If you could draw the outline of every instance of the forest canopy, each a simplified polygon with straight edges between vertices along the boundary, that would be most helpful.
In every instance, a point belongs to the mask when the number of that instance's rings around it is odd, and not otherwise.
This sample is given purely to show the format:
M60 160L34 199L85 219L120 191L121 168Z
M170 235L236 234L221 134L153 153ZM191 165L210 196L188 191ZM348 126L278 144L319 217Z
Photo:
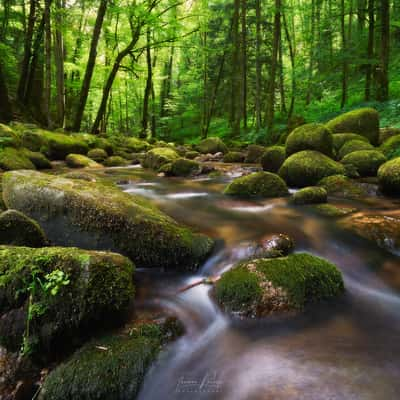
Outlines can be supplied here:
M209 0L187 1L161 0L29 0L1 0L0 23L0 119L6 122L13 119L29 120L51 129L61 128L71 131L121 133L132 136L149 137L178 142L193 142L210 135L267 143L285 130L287 125L295 125L302 121L326 120L345 110L368 104L380 110L383 121L400 112L400 80L397 72L400 67L400 4L393 0Z

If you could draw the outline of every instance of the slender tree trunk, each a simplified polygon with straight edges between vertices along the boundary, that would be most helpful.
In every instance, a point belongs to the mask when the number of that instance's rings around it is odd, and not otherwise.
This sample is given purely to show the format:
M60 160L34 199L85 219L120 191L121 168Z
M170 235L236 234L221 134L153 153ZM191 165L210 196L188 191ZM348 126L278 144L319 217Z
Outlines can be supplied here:
M50 14L51 0L45 0L44 14L45 24L45 75L44 96L43 101L44 105L43 109L48 127L51 127L51 114L50 110L51 98L51 79L52 75L51 68L51 55L52 51L51 34L51 16Z
M63 13L64 7L63 0L56 0L56 13L55 20L56 22L54 54L55 54L56 74L57 94L57 125L64 128L65 126L65 93L64 70L64 45L62 32L63 20Z
M296 90L295 66L295 54L294 49L287 22L286 17L286 13L283 12L282 17L283 15L283 21L285 34L289 50L289 53L291 65L291 75L292 87L291 100L288 113L288 119L290 119L293 113L294 109Z
M147 45L146 46L146 54L147 72L147 76L145 89L143 102L142 123L142 129L140 135L141 138L146 138L148 133L149 113L149 102L151 94L152 86L152 74L153 76L152 68L151 51L150 46L151 34L149 26L147 29L146 36Z
M380 0L381 23L380 64L378 72L378 82L377 99L380 101L385 101L389 99L389 63L390 41L390 4L389 0Z
M341 0L341 21L340 19L341 27L342 54L343 59L342 62L342 84L341 103L340 107L343 108L346 103L347 99L347 89L348 73L347 50L347 44L345 26L345 1Z
M165 65L165 70L164 68L166 78L163 80L161 92L160 97L160 116L161 118L166 116L167 112L166 111L166 103L169 98L170 94L172 78L172 72L174 56L174 46L171 46L170 50L170 54L168 62Z
M243 125L244 129L247 129L247 68L247 25L246 21L247 7L247 0L241 0L241 46L242 52L241 50L242 66L242 107Z
M267 130L269 134L272 132L274 115L275 97L275 87L276 75L278 60L279 41L281 26L281 0L275 0L275 13L274 17L273 40L272 57L270 71L269 86L267 95L266 124Z
M281 106L281 110L285 115L287 112L286 102L285 95L284 77L283 60L283 56L282 39L280 34L279 45L279 84L280 94Z
M261 57L261 0L256 0L256 80L255 84L256 88L255 97L255 113L256 127L256 131L259 131L261 127L261 81L262 79L261 72L262 74Z
M107 0L101 0L99 6L93 33L88 60L83 81L81 89L80 98L76 112L75 118L73 126L73 130L77 132L81 130L80 129L84 111L88 96L92 77L95 65L96 58L97 52L97 47L99 40L105 14L107 7Z
M313 77L314 65L315 51L314 47L315 37L315 0L312 0L311 7L311 21L310 44L309 58L308 81L308 86L306 98L306 105L310 104L311 100L312 91L313 83Z
M241 90L240 57L240 48L239 25L240 4L240 0L234 0L234 10L233 19L232 34L233 42L232 75L232 93L231 116L232 132L232 136L238 136L240 133L240 123L241 119L240 106L242 97L241 96Z
M368 32L368 36L367 55L368 63L366 67L365 88L365 100L368 101L371 99L371 86L372 82L373 62L372 60L374 56L374 47L375 25L375 12L374 14L375 0L368 0L368 15L369 23Z
M1 63L0 61L0 121L3 122L9 122L12 118L12 110L8 95L8 89L6 83L6 79L4 75Z
M203 91L202 96L201 119L201 137L206 137L205 133L206 129L208 114L208 92L207 94L208 88L208 59L207 38L207 27L200 33L202 41L203 57L203 63L202 70L203 68L202 91Z

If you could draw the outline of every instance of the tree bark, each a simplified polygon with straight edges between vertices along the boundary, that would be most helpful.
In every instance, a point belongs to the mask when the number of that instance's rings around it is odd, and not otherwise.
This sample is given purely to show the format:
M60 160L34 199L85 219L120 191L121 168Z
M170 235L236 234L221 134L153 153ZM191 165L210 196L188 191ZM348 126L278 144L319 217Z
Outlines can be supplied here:
M142 129L140 133L140 138L146 138L148 133L149 111L149 102L151 94L152 86L152 74L153 76L152 68L152 64L150 44L151 36L150 28L148 26L147 30L146 35L147 46L146 44L146 53L147 75L146 83L143 102L142 123Z
M234 0L233 26L232 29L233 46L232 69L232 92L231 97L232 101L231 106L231 130L232 136L237 137L240 133L240 125L241 117L240 113L241 95L241 87L240 80L241 82L240 65L240 49L239 26L240 0Z
M296 91L295 65L295 53L294 48L292 42L291 36L289 31L286 17L286 13L283 11L282 15L284 28L287 44L288 44L290 60L291 64L291 73L292 87L291 100L288 113L288 119L290 119L292 115L294 110Z
M247 10L247 0L241 0L241 42L242 74L242 109L243 125L244 129L247 129L247 30L246 16Z
M8 93L8 88L6 83L6 79L4 75L1 63L0 64L0 121L3 122L9 122L13 118L11 104L9 100Z
M345 1L341 0L341 19L340 17L341 28L342 53L343 60L342 61L342 86L341 99L341 103L340 107L343 108L346 103L347 99L347 89L348 73L347 50L347 44L345 26Z
M47 127L51 127L51 114L50 110L51 98L51 51L51 16L50 14L51 0L45 0L44 14L45 26L45 76L44 88L43 109L47 125Z
M56 25L55 33L54 48L56 71L57 99L57 126L64 128L65 126L65 93L64 70L64 44L62 32L63 20L63 14L64 7L63 0L56 0L56 13L55 17Z
M366 65L365 88L365 100L368 101L371 99L371 88L372 80L373 64L372 60L374 56L374 47L375 25L375 11L374 13L375 1L373 0L368 0L368 16L369 22L368 33L368 37L367 54L368 64Z
M256 75L255 84L256 88L255 97L255 111L256 127L256 131L259 131L261 127L261 81L262 77L261 74L262 70L261 61L261 0L256 0Z
M389 0L381 0L380 4L381 20L381 27L380 60L380 65L378 71L378 84L377 99L380 101L385 101L389 99L389 63L390 41L390 4Z

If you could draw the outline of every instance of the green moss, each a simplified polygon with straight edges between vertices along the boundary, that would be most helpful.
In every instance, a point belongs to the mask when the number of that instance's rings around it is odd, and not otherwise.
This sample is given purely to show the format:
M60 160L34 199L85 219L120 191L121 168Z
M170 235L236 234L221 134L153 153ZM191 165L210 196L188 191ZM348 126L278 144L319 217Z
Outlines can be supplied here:
M381 165L378 171L378 178L380 189L385 193L397 195L400 195L400 157L391 160Z
M91 400L104 399L111 400L134 399L138 394L146 373L150 366L154 362L162 347L160 327L153 324L148 324L142 327L140 334L132 337L125 335L119 335L109 336L93 340L77 352L66 362L57 367L47 378L43 386L40 397L41 400L65 400L80 399Z
M339 206L337 206L330 204L320 204L312 206L312 211L315 211L316 213L325 217L333 218L337 218L342 217L357 211L355 208Z
M90 158L83 155L75 154L69 154L66 158L66 163L68 167L73 168L99 168L102 166L101 165L91 159Z
M332 144L333 140L331 131L321 124L312 123L303 125L297 128L288 135L286 142L286 155L289 156L292 154L305 150L314 150L332 157Z
M180 158L176 151L168 147L157 147L147 152L144 157L142 161L142 167L152 169L157 171L165 164L170 163Z
M288 195L288 189L285 183L278 175L267 172L258 172L237 178L228 185L224 191L224 194L232 196L251 198L260 198L279 197Z
M11 170L26 169L36 169L35 166L28 157L24 154L24 152L11 147L7 147L0 150L0 168L7 171Z
M196 150L203 154L214 154L219 152L226 153L228 152L228 149L224 142L221 139L217 137L209 137L209 138L202 140L197 147Z
M369 143L368 139L365 137L357 134L351 133L341 133L337 134L332 134L333 140L333 149L336 154L344 144L349 141L356 140L360 140Z
M307 150L293 154L288 158L285 161L279 171L279 175L286 181L288 185L299 187L314 185L320 181L323 177L344 173L344 167L340 164L321 153L314 151Z
M362 185L354 181L343 175L334 175L325 178L320 181L318 185L323 187L327 191L329 195L351 199L359 199L364 197L368 195L368 192L364 189Z
M144 152L145 151L149 150L151 146L150 147L149 143L143 140L137 139L139 138L129 137L131 138L127 138L124 142L125 147L130 151L136 153Z
M36 249L25 247L11 247L1 246L0 251L0 313L4 321L8 320L8 324L18 323L12 310L19 309L23 304L24 322L26 322L27 302L31 303L31 309L41 310L31 314L28 341L35 346L31 347L32 356L41 358L54 357L56 353L66 351L77 344L78 339L91 333L102 327L111 326L116 322L120 322L133 297L134 291L132 280L133 272L133 265L128 259L117 254L102 252L94 252L72 248L49 247ZM45 283L47 275L54 271L61 271L68 280L65 286L61 286L56 294L52 294L45 290L38 282ZM11 350L17 350L22 342L22 336L26 331L23 323L18 336L7 331L4 325L0 327L0 342ZM33 283L37 289L32 291Z
M338 152L337 157L340 160L348 154L349 154L355 151L364 150L374 150L374 148L370 143L360 140L352 140L348 141L342 146Z
M264 171L272 172L274 173L278 172L284 161L286 157L285 152L285 148L282 146L271 146L266 149L261 158L260 162Z
M380 147L380 149L387 158L390 159L396 156L396 153L399 151L400 147L400 135L396 135L391 137L384 142Z
M140 267L158 267L188 269L198 266L210 252L213 242L206 236L194 233L160 211L145 199L139 196L133 196L115 187L98 182L88 182L83 180L71 179L30 171L12 172L3 174L3 197L7 206L18 210L39 221L50 240L59 245L72 246L80 246L93 249L109 249L127 255Z
M42 247L46 245L47 241L45 234L37 222L16 210L8 210L0 214L0 244L5 244L19 246L38 247Z
M266 149L264 146L256 145L251 144L247 148L247 154L245 159L245 163L259 163L261 159L261 158L264 153Z
M216 285L216 299L229 311L237 312L247 315L254 315L261 316L275 311L302 310L308 304L334 299L344 291L344 283L340 272L335 265L321 258L305 253L298 253L284 257L268 259L262 259L247 261L232 269L223 275Z
M400 135L400 128L399 128L390 127L380 128L379 143L381 146L385 141L394 136Z
M243 153L241 152L234 151L230 151L224 155L223 162L228 163L240 163L244 161L245 157Z
M179 158L170 164L164 164L166 165L170 165L170 168L168 170L167 175L182 177L191 176L200 174L202 169L200 164L195 161L183 158Z
M0 124L0 148L8 146L13 147L18 147L22 144L16 132L10 127L4 124Z
M39 152L35 152L24 148L20 148L19 151L25 156L34 164L36 168L40 170L43 169L51 169L52 167L51 163L47 158L46 156Z
M293 195L290 199L290 203L296 205L312 204L325 203L327 202L327 191L322 187L306 187L300 190L293 194Z
M21 142L22 146L30 150L35 152L39 152L41 148L45 145L45 139L37 132L30 130L24 130L19 133L21 140Z
M345 165L350 165L354 167L360 176L364 177L369 176L376 176L378 168L386 161L386 157L379 151L375 150L359 150L346 155L341 161Z
M91 150L90 150L87 155L89 158L97 162L103 162L108 156L107 152L104 149L100 148L95 148Z
M361 135L367 138L371 144L376 145L378 144L379 136L379 115L377 111L371 108L361 108L341 115L330 121L325 125L334 133L347 133L349 132Z
M128 160L116 155L117 156L111 156L105 159L104 161L104 165L108 167L115 167L126 166L129 164Z
M194 159L198 156L199 156L200 153L196 151L189 151L185 154L185 158L190 159Z

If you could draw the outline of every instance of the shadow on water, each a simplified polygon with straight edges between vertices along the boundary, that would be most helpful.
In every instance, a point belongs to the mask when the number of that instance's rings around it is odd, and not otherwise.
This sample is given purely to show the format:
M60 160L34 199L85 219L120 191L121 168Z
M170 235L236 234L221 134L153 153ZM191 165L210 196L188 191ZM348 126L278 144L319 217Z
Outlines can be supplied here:
M218 239L220 244L215 252L196 274L179 275L157 271L138 271L138 307L160 307L179 317L185 326L187 334L166 348L147 375L139 398L143 400L162 399L225 399L229 400L302 399L375 399L396 400L400 398L400 263L398 258L337 228L333 220L309 213L303 208L290 208L284 198L261 202L233 201L220 194L228 178L199 180L162 179L142 174L140 178L122 185L123 190L148 197L167 213L176 219ZM198 285L180 294L179 289L207 276L217 276L240 260L247 258L252 245L272 233L286 233L296 241L296 251L307 251L331 260L341 268L345 280L346 294L333 304L325 304L307 309L305 313L295 316L266 318L259 320L241 320L224 315L213 302L209 286ZM379 207L375 205L356 204L358 209ZM386 202L382 208L391 209Z

